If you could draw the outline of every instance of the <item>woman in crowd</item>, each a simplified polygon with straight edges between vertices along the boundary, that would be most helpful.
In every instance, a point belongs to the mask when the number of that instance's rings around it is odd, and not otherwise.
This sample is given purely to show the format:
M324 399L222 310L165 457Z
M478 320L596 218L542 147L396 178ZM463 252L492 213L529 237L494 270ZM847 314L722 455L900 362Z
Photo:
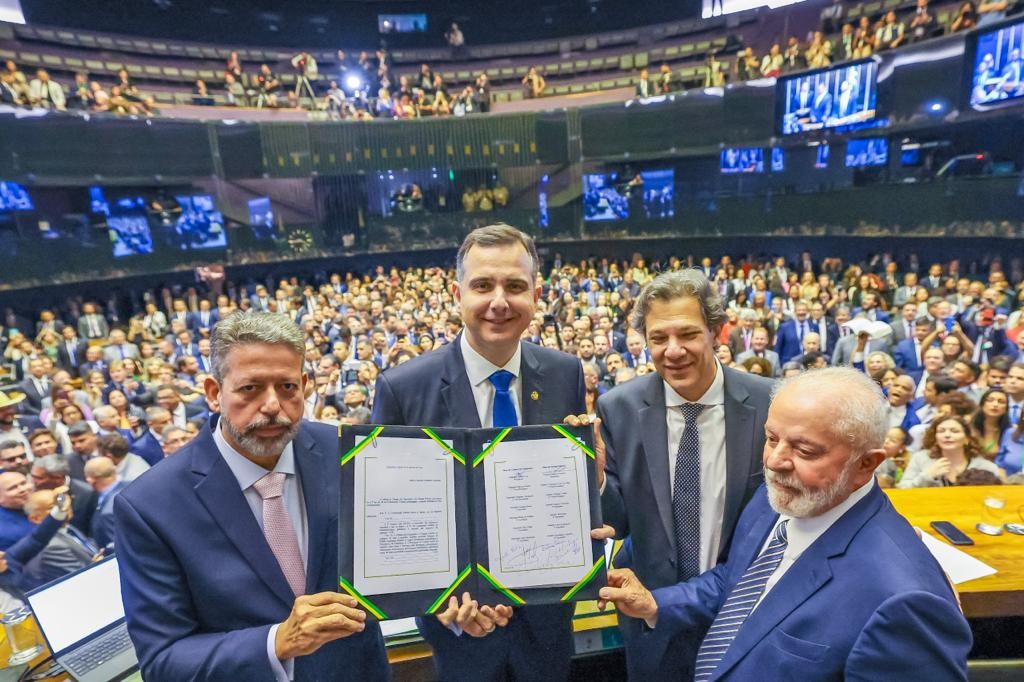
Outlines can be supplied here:
M57 358L58 348L60 341L58 335L53 331L45 328L39 335L37 339L37 344L42 350L45 355L55 362Z
M759 357L748 357L740 366L749 373L770 378L773 376L772 364L767 359Z
M893 359L889 354L882 351L875 351L868 354L864 364L864 370L869 376L881 386L887 371L895 368L895 363Z
M725 367L736 368L736 363L731 348L727 343L720 343L716 348L716 355L720 363Z
M87 373L83 387L88 397L88 407L94 409L106 403L103 394L106 383L106 379L103 372L98 370L92 370Z
M110 391L107 397L108 404L116 410L119 423L117 428L134 430L140 423L145 421L145 412L139 407L130 403L124 393L117 389Z
M902 427L894 426L887 431L883 444L886 454L886 459L882 461L876 469L875 474L881 488L893 488L901 479L906 468L910 454L907 447L909 440L909 435Z
M999 468L985 457L977 440L971 432L970 424L966 418L950 414L936 419L925 433L924 449L913 454L897 487L902 488L913 488L955 485L959 476L968 469L983 469L999 476Z
M1000 453L1000 447L1003 436L1010 426L1008 411L1009 400L1007 395L1002 389L994 388L986 391L979 401L979 408L971 420L973 434L980 444L983 453L989 460L995 460Z
M970 30L977 26L978 20L978 14L974 2L968 0L959 7L953 20L950 25L950 32L953 33Z

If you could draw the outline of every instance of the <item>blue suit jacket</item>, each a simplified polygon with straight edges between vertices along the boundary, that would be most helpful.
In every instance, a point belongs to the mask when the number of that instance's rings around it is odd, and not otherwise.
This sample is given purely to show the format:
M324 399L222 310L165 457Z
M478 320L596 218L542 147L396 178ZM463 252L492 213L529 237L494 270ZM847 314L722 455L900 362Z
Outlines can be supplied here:
M128 627L146 680L238 680L275 682L266 649L269 628L287 619L295 598L231 470L218 452L209 425L192 442L132 483L115 501L117 546ZM302 485L308 521L307 594L337 590L339 477L337 469L338 438L336 428L303 422L294 441L295 462ZM363 632L325 645L312 655L295 658L295 680L387 680L389 671L379 627L371 621Z
M432 617L417 619L421 632L434 649L434 657L441 678L447 681L491 679L488 675L512 668L512 678L546 679L555 680L567 678L573 649L571 627L572 606L555 605L526 607L518 610L508 625L483 638L458 637ZM481 428L481 424L460 348L461 337L451 343L387 370L377 378L371 422L377 424L447 427ZM522 354L520 386L522 424L560 424L566 415L585 413L585 394L581 362L572 355L521 342Z
M797 333L796 320L787 320L778 329L775 346L775 352L779 355L780 361L780 365L803 353L802 345ZM807 331L817 333L817 326L809 318L806 322L809 330Z
M710 679L749 680L770 679L903 681L908 679L936 681L966 680L966 658L972 642L971 632L940 567L906 521L895 510L878 485L831 526L793 564L744 623ZM741 515L728 561L690 581L653 591L660 610L656 628L646 633L649 656L660 656L671 634L683 630L701 639L731 590L760 551L778 516L769 505L763 487Z
M131 442L130 447L131 452L138 455L144 459L150 466L154 466L164 459L165 455L161 445L147 428L142 435Z
M908 373L923 370L923 365L915 350L914 339L905 339L896 345L893 355L896 366L908 371Z

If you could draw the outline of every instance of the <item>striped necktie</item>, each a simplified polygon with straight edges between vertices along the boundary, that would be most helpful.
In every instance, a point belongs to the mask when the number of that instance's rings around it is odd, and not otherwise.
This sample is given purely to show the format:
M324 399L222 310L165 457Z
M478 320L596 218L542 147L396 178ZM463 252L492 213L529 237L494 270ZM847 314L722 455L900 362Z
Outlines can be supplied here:
M734 586L701 644L697 657L694 678L695 682L707 681L717 668L741 627L760 599L769 578L774 574L787 548L786 520L776 526L770 542L763 552L757 557Z

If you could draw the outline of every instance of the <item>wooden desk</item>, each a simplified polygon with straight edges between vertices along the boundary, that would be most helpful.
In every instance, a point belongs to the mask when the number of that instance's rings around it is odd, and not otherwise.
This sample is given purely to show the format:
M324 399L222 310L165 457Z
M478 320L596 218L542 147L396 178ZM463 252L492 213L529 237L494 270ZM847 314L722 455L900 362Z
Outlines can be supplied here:
M977 531L974 525L981 520L984 498L990 494L1006 499L1003 522L1024 522L1017 512L1024 506L1024 486L1005 485L1001 486L971 486L898 490L892 489L886 491L897 510L913 525L946 542L930 528L930 522L944 520L952 523L974 540L975 545L957 547L996 569L996 574L957 585L965 615L969 618L1024 616L1024 537L1005 532L999 536L989 536Z

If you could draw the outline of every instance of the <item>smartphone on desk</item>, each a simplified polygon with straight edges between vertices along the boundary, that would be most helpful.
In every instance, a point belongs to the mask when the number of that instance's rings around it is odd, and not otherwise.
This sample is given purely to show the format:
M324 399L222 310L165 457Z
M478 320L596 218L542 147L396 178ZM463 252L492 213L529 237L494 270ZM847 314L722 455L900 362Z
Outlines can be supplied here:
M934 521L930 523L932 529L954 545L973 545L974 541L950 522L946 521Z

